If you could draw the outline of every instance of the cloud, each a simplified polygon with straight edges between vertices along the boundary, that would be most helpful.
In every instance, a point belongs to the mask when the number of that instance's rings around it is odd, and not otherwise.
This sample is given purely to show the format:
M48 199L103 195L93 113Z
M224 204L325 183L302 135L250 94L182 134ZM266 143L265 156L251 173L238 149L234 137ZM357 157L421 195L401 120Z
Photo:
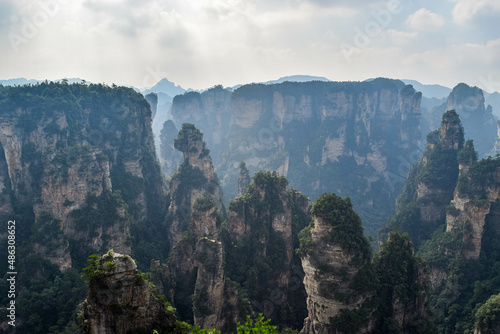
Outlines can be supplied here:
M388 35L392 44L399 45L407 45L413 43L418 35L418 33L416 32L408 32L389 29L387 32Z
M412 29L418 31L435 31L441 28L445 23L444 17L436 13L434 13L427 9L421 8L414 13L410 15L406 21L406 24Z
M452 10L452 16L455 23L460 24L466 24L477 19L482 16L486 16L497 15L500 13L500 3L496 0L459 0Z

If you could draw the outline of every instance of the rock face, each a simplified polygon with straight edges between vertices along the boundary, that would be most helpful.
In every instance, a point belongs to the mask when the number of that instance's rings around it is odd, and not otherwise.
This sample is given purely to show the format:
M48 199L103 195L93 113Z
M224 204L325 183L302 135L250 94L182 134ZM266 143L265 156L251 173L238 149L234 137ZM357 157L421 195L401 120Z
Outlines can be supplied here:
M359 207L370 234L374 234L380 223L392 213L394 201L402 186L407 172L402 167L409 165L419 148L420 132L419 127L421 94L400 81L383 79L377 79L370 82L327 82L285 83L270 85L255 84L243 86L231 93L212 93L217 100L218 112L207 111L205 94L189 93L175 99L172 108L176 124L187 118L202 129L207 138L222 133L227 134L220 143L210 147L215 152L225 151L223 156L216 152L213 156L226 198L231 199L237 196L238 164L243 160L252 174L260 170L275 170L289 179L292 186L313 198L326 191L349 194L355 204ZM204 117L209 117L218 123L212 126ZM227 133L219 130L227 126Z
M432 333L427 304L427 292L428 276L426 265L415 256L412 244L408 236L397 233L391 233L387 241L383 244L371 263L371 252L368 241L364 236L359 216L354 212L349 197L343 199L334 194L327 193L320 196L313 204L311 211L313 218L312 223L300 233L300 253L305 274L304 283L307 293L308 316L305 320L302 333L326 333L330 334L351 333Z
M245 193L248 186L251 182L251 180L248 169L247 168L245 163L241 162L239 166L238 187L238 196L240 196L244 194Z
M301 246L299 250L305 275L304 283L307 294L307 302L308 316L304 322L303 333L370 333L374 328L375 323L372 315L373 309L369 306L369 302L374 293L374 286L367 282L363 282L363 276L368 274L370 265L370 250L368 242L363 236L361 221L353 209L349 198L343 199L333 194L324 194L317 199L312 209L313 221L310 227L301 232Z
M83 305L84 317L83 329L86 334L110 334L133 333L141 331L150 333L154 330L165 330L173 328L176 319L172 312L168 312L165 304L156 297L154 289L143 278L138 275L136 263L128 256L116 253L109 252L96 261L92 268L93 272L90 280L88 296Z
M171 178L170 188L172 201L170 211L171 221L169 231L170 244L174 246L182 237L183 233L190 229L197 237L206 236L218 238L220 223L212 215L216 210L222 215L225 211L222 198L222 192L219 186L218 178L214 170L209 152L203 140L203 134L191 124L184 124L174 142L175 148L182 152L184 156L184 162L179 168L178 173ZM209 221L200 221L193 219L195 215L208 217Z
M474 160L474 148L471 143L469 147L473 154L466 154L473 157L466 160L466 165L461 164L461 174L455 191L455 195L450 205L451 209L448 211L446 221L446 231L450 232L456 229L460 229L464 230L463 239L464 247L462 254L466 259L479 259L482 247L482 241L488 222L495 231L499 228L496 225L498 221L500 213L498 204L500 201L500 161L497 159L488 159L477 162Z
M140 94L128 89L94 85L44 83L33 86L2 88L3 99L0 116L0 143L2 155L0 159L0 188L4 189L0 204L5 210L13 210L11 203L31 208L34 214L35 252L56 265L63 271L72 266L73 261L84 262L89 253L113 247L122 253L130 253L129 230L130 216L137 225L143 223L151 214L150 209L161 207L162 195L162 184L151 180L162 178L154 167L155 155L151 130L151 112L148 104ZM96 213L98 200L104 200L109 206L105 210L113 218L104 220L85 217L81 212Z
M225 89L221 86L215 86L202 93L190 92L180 95L175 96L173 102L171 111L173 120L178 128L184 123L191 123L196 125L205 135L205 140L207 144L212 150L212 157L218 162L220 161L224 152L228 147L228 143L224 135L228 134L231 116L230 106L231 98L231 92Z
M158 95L154 93L150 93L146 95L145 94L145 99L147 100L151 107L152 117L153 120L156 116L158 104Z
M172 178L170 183L171 205L168 218L169 228L169 236L172 249L168 262L168 266L163 278L165 289L169 297L173 302L183 320L193 321L195 325L204 328L214 328L225 330L233 330L236 322L241 316L238 309L239 300L237 291L230 281L226 281L224 274L222 245L220 241L220 235L225 209L222 200L222 192L218 184L218 178L214 171L209 153L200 131L191 124L184 124L174 142L175 148L183 153L184 161Z
M295 254L295 250L298 246L297 233L309 223L309 212L310 203L307 197L295 190L289 190L286 178L270 172L258 172L244 194L230 203L227 226L227 237L224 241L226 252L226 273L228 277L246 288L251 303L255 312L262 313L279 325L296 329L300 328L302 319L306 317L305 291L301 282L303 278L299 257Z
M397 200L398 212L382 230L383 235L397 226L401 231L408 232L414 244L418 247L424 240L428 239L433 231L444 222L446 214L446 208L452 199L459 173L459 167L457 156L464 145L464 132L458 115L453 109L443 114L441 128L432 132L427 136L427 147L421 159L411 168L402 193Z
M373 263L378 279L377 295L379 301L376 324L377 332L382 333L433 333L429 319L427 287L429 278L427 266L423 261L415 257L413 246L408 236L397 233L391 232L387 241L382 246L380 251L375 255Z
M468 138L473 139L480 158L484 157L491 152L495 144L496 134L497 130L496 125L496 121L491 108L485 108L485 101L483 91L476 87L471 87L463 83L459 83L452 91L448 97L446 102L441 105L436 107L426 116L430 121L430 131L439 127L440 117L442 113L448 110L454 109L459 115Z
M178 131L175 125L172 120L167 120L163 125L160 135L160 158L159 156L162 171L166 177L170 177L177 169L182 162L182 153L176 150L174 146L174 139L177 137Z

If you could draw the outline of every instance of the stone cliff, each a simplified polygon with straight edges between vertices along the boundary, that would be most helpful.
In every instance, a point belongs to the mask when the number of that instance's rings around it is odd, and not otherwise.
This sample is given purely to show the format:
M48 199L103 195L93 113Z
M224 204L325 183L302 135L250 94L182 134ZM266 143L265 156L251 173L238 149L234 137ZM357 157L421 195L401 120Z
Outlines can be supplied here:
M202 93L194 92L189 92L182 95L175 96L173 102L171 111L173 120L178 128L184 123L191 123L196 125L205 135L205 140L207 144L212 150L212 156L218 164L219 163L223 153L228 147L227 138L224 137L228 133L231 117L230 105L231 97L231 92L225 89L221 86L215 86Z
M152 180L161 179L161 175L154 169L155 153L150 125L151 121L150 107L144 98L130 89L97 85L44 83L32 86L14 87L2 87L1 92L3 98L0 107L0 143L2 155L0 159L0 185L4 191L0 203L7 210L13 210L11 202L23 207L23 213L30 206L34 216L34 230L40 237L35 243L35 252L57 265L62 272L70 267L74 260L81 264L89 253L113 247L122 253L130 253L129 230L130 214L136 224L140 224L157 212L149 212L162 206L162 184ZM111 205L105 209L113 220L101 219L104 213L100 211L96 203L102 200ZM58 239L39 235L42 230L52 233L62 232ZM94 212L94 217L85 217L81 212ZM55 230L43 224L55 225L59 227Z
M300 253L305 274L304 280L307 296L308 317L305 319L302 333L326 333L330 334L351 333L433 333L427 305L427 293L428 275L426 265L415 256L412 243L407 235L392 232L371 263L371 251L368 241L364 236L360 218L353 209L349 197L343 199L335 194L327 193L320 196L314 203L311 210L313 220L309 226L300 233Z
M463 237L464 247L461 255L468 259L478 259L481 253L483 236L484 237L485 229L499 229L496 225L498 221L500 213L498 203L500 203L500 160L491 158L477 162L474 147L471 142L467 147L468 151L463 152L461 164L461 174L455 191L455 195L448 210L446 218L446 231L451 232L455 229L459 229L463 230Z
M275 170L288 178L293 186L313 198L326 191L348 194L358 207L367 225L368 232L373 235L381 222L391 214L395 198L400 190L406 174L403 170L412 160L419 147L420 134L419 127L421 94L397 80L378 79L368 82L328 82L284 83L271 85L255 84L243 86L218 98L219 110L212 118L226 120L229 130L222 142L228 144L223 156L218 153L214 155L214 164L221 179L226 201L237 196L238 163L244 160L251 174L261 170ZM211 115L204 106L205 93L189 93L175 99L172 109L178 117L190 117L193 123L203 129L206 136L220 132L221 126L208 126L207 122L201 120Z
M370 305L370 301L374 294L375 287L370 280L370 260L371 252L368 241L363 236L363 230L359 216L352 209L352 204L348 198L343 199L333 194L322 194L314 203L311 211L313 220L309 227L301 232L301 244L299 250L305 275L304 283L307 294L307 302L308 316L305 320L302 332L306 334L323 333L333 334L340 333L369 333L373 331L375 323L372 315L373 309Z
M382 235L397 227L401 232L408 232L412 240L417 247L424 241L429 238L433 231L444 222L446 214L446 208L452 199L459 173L459 166L457 160L457 156L464 144L464 132L458 115L453 109L443 114L441 128L432 132L427 136L427 147L420 160L411 168L402 193L397 200L397 213L382 230Z
M301 325L301 320L306 316L305 301L305 291L302 283L303 273L300 266L300 258L294 253L298 245L297 233L309 223L309 199L296 190L288 189L288 182L285 177L279 176L274 172L258 172L242 196L238 197L230 203L228 221L223 240L226 253L226 273L228 277L246 288L251 303L255 312L259 312L272 319L277 325L298 329Z
M482 90L476 87L471 87L463 83L459 83L448 96L447 101L431 110L429 114L425 115L430 121L430 131L439 127L440 118L442 113L448 110L454 109L459 115L468 138L473 139L480 158L486 157L492 150L495 144L497 130L496 121L491 108L485 108L485 102L484 95Z
M101 257L94 258L84 272L89 282L89 289L87 297L83 304L83 329L86 334L115 334L144 332L150 333L154 330L171 332L175 325L176 317L163 301L158 298L154 289L142 276L138 275L136 263L128 256L116 253L111 251Z
M174 147L183 153L185 160L170 180L171 204L167 219L169 226L169 237L172 248L165 272L162 277L164 289L174 304L183 320L192 321L197 326L227 330L234 330L236 321L241 318L237 306L239 302L237 290L230 281L225 280L223 264L224 260L220 236L225 210L217 176L214 171L209 153L200 131L191 124L184 124L174 142Z

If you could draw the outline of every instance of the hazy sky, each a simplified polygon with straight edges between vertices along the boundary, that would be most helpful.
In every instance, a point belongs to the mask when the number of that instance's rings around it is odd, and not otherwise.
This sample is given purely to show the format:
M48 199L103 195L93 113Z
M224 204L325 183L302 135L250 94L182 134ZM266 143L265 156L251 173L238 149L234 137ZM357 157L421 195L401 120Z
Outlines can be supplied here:
M164 77L186 88L202 89L218 84L229 86L241 83L272 80L282 76L300 74L324 76L332 80L361 80L378 76L413 79L426 83L435 83L451 86L464 82L489 90L500 90L500 1L496 0L393 0L387 1L349 0L137 0L0 0L0 80L21 77L52 80L64 77L80 77L90 81L142 87L151 86Z

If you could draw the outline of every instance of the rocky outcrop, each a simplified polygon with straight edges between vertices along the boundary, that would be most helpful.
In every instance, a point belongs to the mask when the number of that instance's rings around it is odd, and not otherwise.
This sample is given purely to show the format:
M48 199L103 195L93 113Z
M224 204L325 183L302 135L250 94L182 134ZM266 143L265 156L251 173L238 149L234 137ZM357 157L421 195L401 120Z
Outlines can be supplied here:
M154 119L156 115L157 111L158 103L158 96L157 94L152 92L146 95L145 94L145 99L147 100L150 105L152 114L152 119Z
M214 170L209 152L203 139L203 134L191 124L183 124L178 136L174 142L175 148L184 154L184 162L172 178L170 184L171 197L169 239L173 247L182 237L184 232L190 228L196 237L209 236L217 239L221 222L216 219L215 211L222 215L225 211L222 196L222 191L219 186L218 178ZM194 219L195 215L199 218L204 216L209 220Z
M411 168L402 193L397 200L398 212L386 225L382 230L382 235L386 235L390 231L397 228L404 232L408 232L414 244L419 247L422 242L429 238L432 232L440 225L444 223L446 215L446 208L452 199L459 173L458 155L464 144L464 133L459 116L453 109L443 114L441 128L432 132L427 136L427 147L420 160Z
M154 330L162 331L174 328L176 319L174 314L167 307L156 295L154 288L138 273L136 264L129 256L110 252L94 260L84 273L89 281L89 288L87 298L83 304L84 320L83 324L84 332L88 334L114 334L144 332L150 333Z
M191 123L196 125L205 135L205 141L212 151L212 157L218 162L220 161L224 152L228 147L228 142L224 135L229 131L229 126L231 118L230 104L231 102L231 92L221 86L215 86L201 93L195 92L189 92L182 95L175 96L173 102L171 111L173 120L178 128L184 123Z
M168 119L163 125L159 138L160 138L160 150L159 148L160 156L159 158L162 171L167 178L171 176L177 169L182 162L183 158L182 153L176 150L174 146L174 139L177 137L178 131L173 121Z
M72 265L70 258L84 258L90 253L112 247L125 253L130 253L128 218L129 213L136 224L141 224L152 214L161 214L163 184L151 181L162 177L155 169L155 153L151 128L151 112L148 104L141 95L129 89L98 85L44 83L32 86L3 88L4 95L2 112L0 116L0 141L2 156L0 160L0 188L5 189L0 205L7 210L12 210L5 194L25 209L30 206L34 214L36 238L34 252L58 266L63 271ZM113 221L98 219L89 223L83 215L76 217L79 210L97 210L87 205L96 198L100 199L113 192L116 199L107 210L111 215L122 216ZM160 212L148 212L148 208L158 208ZM40 234L42 230L50 233L45 237ZM85 254L71 254L71 249ZM60 237L52 238L56 233Z
M462 255L468 259L479 259L482 247L482 240L489 220L491 227L496 230L496 222L500 213L498 206L500 199L500 160L491 158L477 162L475 160L474 146L470 143L468 150L462 153L461 173L455 192L454 198L451 202L447 215L446 222L446 231L451 232L455 229L463 230L463 240L464 244Z
M194 323L202 328L234 329L234 325L238 320L239 315L236 310L238 306L238 298L232 298L226 294L226 290L230 289L231 283L226 281L224 277L223 262L223 253L221 241L212 240L207 238L200 238L197 243L195 253L195 265L198 269L193 299L194 317Z
M305 275L304 283L307 294L307 302L308 316L304 322L303 334L326 333L330 334L343 333L370 333L374 328L375 321L372 315L373 310L368 303L373 296L375 287L365 280L370 271L370 250L368 242L363 236L363 231L360 218L352 209L352 204L348 198L343 199L333 194L323 194L316 200L311 211L313 216L313 222L308 228L301 232L301 245L299 250Z
M230 203L227 227L227 237L223 239L226 252L226 273L228 277L246 288L251 303L255 312L262 313L279 325L297 329L302 325L301 320L306 317L305 291L302 283L303 275L300 265L300 260L294 251L298 246L297 233L309 223L309 211L310 203L307 197L295 190L287 189L288 182L285 177L278 176L276 172L261 172L255 174L253 181L246 189L245 193ZM289 312L292 308L295 312Z
M224 260L220 236L225 209L222 200L222 192L218 184L218 178L214 171L209 153L200 131L191 124L184 124L174 142L174 147L183 153L184 161L172 178L170 183L171 199L168 220L170 225L169 236L172 247L166 272L163 276L165 290L177 309L182 319L194 322L195 325L203 328L234 329L235 324L234 320L242 317L237 306L239 302L238 293L224 277Z
M239 165L238 174L238 196L240 196L244 194L245 193L248 186L251 182L251 180L248 169L247 168L245 162L241 162Z
M491 108L485 108L485 101L483 91L477 87L472 87L460 82L449 95L446 102L441 105L434 108L427 117L431 120L431 130L439 127L440 116L446 110L454 109L458 114L462 122L467 137L474 141L479 157L484 157L491 152L495 144L497 130L495 117L493 115Z
M400 333L431 333L429 311L427 306L428 298L427 290L429 275L426 263L415 257L413 246L408 236L397 233L391 232L387 241L382 246L379 252L375 255L373 263L378 279L377 295L379 304L377 309L376 332L383 333L389 332Z
M237 196L238 182L238 163L245 160L249 171L274 170L287 177L293 187L313 198L327 191L351 195L354 203L359 207L370 235L374 235L381 222L386 220L393 210L394 199L400 191L406 175L406 168L419 148L420 134L419 122L421 94L398 80L376 79L369 82L287 82L269 85L259 84L245 85L228 94L229 98L219 99L220 111L211 118L215 120L219 115L228 123L228 132L221 132L219 125L212 127L203 117L213 115L205 109L204 94L189 93L175 99L172 109L178 117L191 117L190 121L203 130L207 139L214 134L227 134L222 142L229 146L211 146L214 161L227 201ZM223 155L216 153L223 150Z

